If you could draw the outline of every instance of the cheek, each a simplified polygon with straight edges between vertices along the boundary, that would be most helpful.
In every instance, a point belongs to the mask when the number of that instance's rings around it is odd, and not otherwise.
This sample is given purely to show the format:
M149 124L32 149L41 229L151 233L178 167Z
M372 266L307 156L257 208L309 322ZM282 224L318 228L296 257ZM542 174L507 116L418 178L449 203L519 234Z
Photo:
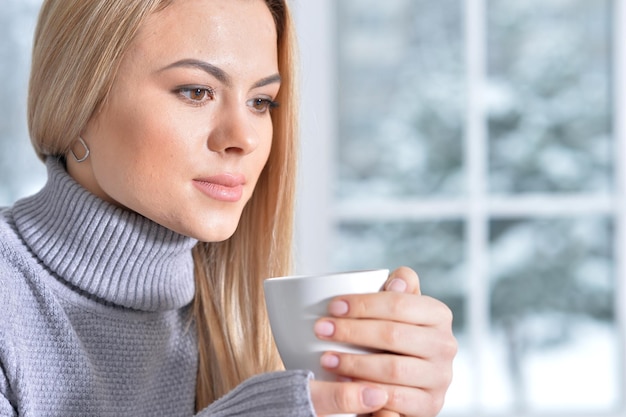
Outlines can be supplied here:
M179 111L172 107L166 97L156 94L143 102L152 103L141 107L127 107L121 111L118 117L119 123L119 140L127 145L122 144L132 155L135 160L158 167L164 163L175 158L178 153L185 153L187 147L191 146L189 139L197 136L199 132L193 132L191 127L199 124L189 115Z
M273 149L272 131L271 128L262 136L263 138L259 144L253 157L253 167L255 175L255 182L257 182L263 171L268 162L271 153Z
M126 107L107 120L92 154L94 155L94 172L105 191L124 205L130 205L132 200L139 199L142 194L157 193L169 176L173 175L172 169L179 163L176 152L181 152L180 135L167 116L161 116L162 112L154 111L146 112Z
M263 138L260 145L261 151L262 152L258 152L263 155L264 161L264 165L267 160L272 150L273 146L273 125L270 118L269 123L265 126L262 137Z

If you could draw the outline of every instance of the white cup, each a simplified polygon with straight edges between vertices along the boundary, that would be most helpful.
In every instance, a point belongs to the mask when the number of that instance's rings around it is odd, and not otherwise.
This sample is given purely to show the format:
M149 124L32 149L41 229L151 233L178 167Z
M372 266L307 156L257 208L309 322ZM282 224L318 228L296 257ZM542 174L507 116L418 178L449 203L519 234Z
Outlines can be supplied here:
M319 275L278 277L266 279L264 283L265 298L272 332L280 355L286 369L306 369L313 372L317 380L335 381L337 376L324 370L320 364L321 355L327 351L333 351L353 353L368 353L373 351L361 347L343 343L323 341L316 337L313 329L315 321L321 317L329 316L327 306L330 299L339 295L373 293L380 291L388 277L390 270L385 269L353 271ZM342 416L347 417L356 414L337 414L336 417Z

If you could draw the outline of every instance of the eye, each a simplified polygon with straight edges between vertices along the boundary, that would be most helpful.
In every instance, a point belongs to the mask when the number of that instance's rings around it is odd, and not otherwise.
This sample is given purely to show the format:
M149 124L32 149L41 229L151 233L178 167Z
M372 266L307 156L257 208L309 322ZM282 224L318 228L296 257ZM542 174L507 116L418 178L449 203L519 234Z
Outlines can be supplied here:
M187 100L195 104L200 104L213 99L214 97L214 92L212 89L205 87L182 87L177 90L177 93Z
M247 104L256 112L260 113L264 113L274 108L278 107L278 103L268 98L255 98L248 101Z

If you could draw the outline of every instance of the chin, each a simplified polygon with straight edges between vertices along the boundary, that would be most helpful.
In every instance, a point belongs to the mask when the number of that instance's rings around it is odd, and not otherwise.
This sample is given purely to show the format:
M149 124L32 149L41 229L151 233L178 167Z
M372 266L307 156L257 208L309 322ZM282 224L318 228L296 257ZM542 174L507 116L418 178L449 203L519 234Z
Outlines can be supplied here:
M216 243L223 242L227 240L233 236L234 232L229 234L213 235L205 237L200 236L195 238L202 242L207 243Z
M160 223L164 226L178 233L192 238L202 242L221 242L227 240L233 236L239 225L241 213L237 212L223 213L214 210L205 216L190 216L180 215L173 223L167 224Z
M221 224L216 227L209 227L202 230L196 229L186 235L188 235L200 241L209 243L212 242L222 242L232 237L236 230L237 224L233 226L229 227L224 227L228 225Z

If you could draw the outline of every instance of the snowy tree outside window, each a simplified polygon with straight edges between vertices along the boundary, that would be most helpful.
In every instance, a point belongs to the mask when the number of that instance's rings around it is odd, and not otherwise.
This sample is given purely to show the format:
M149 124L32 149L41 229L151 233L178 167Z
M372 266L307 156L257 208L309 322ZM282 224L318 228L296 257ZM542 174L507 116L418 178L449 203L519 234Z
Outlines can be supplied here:
M624 128L618 114L624 114L625 5L620 0L442 0L435 2L424 0L342 0L317 2L323 13L301 3L300 28L304 65L303 180L316 198L302 192L300 254L304 272L326 269L359 269L408 264L421 275L423 292L443 300L453 309L460 350L455 366L455 375L442 416L624 416L624 332L626 325L623 309L625 230ZM309 162L309 154L328 156L332 163ZM315 176L323 186L306 179Z

